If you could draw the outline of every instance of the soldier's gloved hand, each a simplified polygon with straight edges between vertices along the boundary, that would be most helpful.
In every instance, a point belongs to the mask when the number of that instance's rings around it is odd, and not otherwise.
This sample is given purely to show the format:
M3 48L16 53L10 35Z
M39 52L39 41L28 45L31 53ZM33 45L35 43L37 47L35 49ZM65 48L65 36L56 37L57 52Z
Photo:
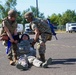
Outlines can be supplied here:
M14 43L18 43L17 39L16 41L15 39Z
M36 42L33 42L31 43L32 45L33 48Z
M14 43L14 39L10 39L10 42L13 43Z

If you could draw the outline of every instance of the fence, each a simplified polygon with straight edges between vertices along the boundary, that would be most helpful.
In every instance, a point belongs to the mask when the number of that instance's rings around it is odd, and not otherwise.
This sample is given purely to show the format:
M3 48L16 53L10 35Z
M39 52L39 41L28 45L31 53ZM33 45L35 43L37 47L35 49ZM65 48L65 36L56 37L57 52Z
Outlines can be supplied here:
M57 28L57 30L65 31L66 30L66 26L64 25L58 25Z

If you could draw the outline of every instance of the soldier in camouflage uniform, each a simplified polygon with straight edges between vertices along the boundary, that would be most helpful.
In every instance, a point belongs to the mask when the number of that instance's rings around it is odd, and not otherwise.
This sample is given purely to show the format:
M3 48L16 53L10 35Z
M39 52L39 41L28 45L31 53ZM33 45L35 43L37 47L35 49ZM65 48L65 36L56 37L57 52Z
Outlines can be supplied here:
M51 30L48 24L42 20L37 18L34 18L33 13L31 12L27 12L27 14L26 12L24 16L26 20L26 21L30 22L30 26L31 28L35 33L35 35L33 45L37 42L37 47L39 51L40 58L44 63L45 61L45 56L46 44L45 46L46 41L51 40L52 36Z
M29 54L30 56L32 55L32 56L36 56L36 50L34 49L31 44L34 40L33 39L30 39L29 35L27 34L26 33L22 34L21 39L20 39L20 42L18 43L18 51L19 53L18 54L19 54L19 56L23 54L27 54L28 55ZM30 52L30 51L32 51ZM31 54L30 54L31 53Z
M34 40L29 38L30 38L28 34L24 34L21 36L21 40L20 43L18 43L18 52L19 52L19 58L17 63L16 66L18 69L24 70L25 69L25 70L28 69L29 64L31 64L37 67L42 67L45 68L48 67L49 64L51 64L51 58L49 58L48 60L43 63L42 61L40 61L38 58L36 58L36 50L33 48L31 44ZM28 63L29 63L29 64Z
M17 12L15 10L11 10L8 12L8 16L7 17L3 19L2 26L3 30L1 34L5 34L8 35L9 38L12 45L11 44L11 49L9 53L8 54L8 58L10 61L10 65L12 65L16 62L17 58L17 52L16 54L17 46L17 40L13 40L15 39L11 36L17 36L17 21L16 23ZM7 46L6 43L7 45L7 41L5 41L5 45ZM14 58L14 59L13 60L13 58Z

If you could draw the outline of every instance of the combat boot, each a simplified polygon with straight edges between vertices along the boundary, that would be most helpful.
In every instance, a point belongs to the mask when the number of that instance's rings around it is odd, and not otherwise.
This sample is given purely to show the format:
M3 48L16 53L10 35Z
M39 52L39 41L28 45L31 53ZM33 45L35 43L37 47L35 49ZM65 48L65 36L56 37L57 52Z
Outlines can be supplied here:
M17 63L18 59L17 60L17 56L14 56L14 60L13 58L14 63Z
M14 65L14 61L10 59L9 58L10 62L10 65Z
M43 68L47 68L49 64L50 65L52 62L52 58L49 58L49 59L45 61L42 65Z
M45 54L40 54L40 60L43 62L45 62Z

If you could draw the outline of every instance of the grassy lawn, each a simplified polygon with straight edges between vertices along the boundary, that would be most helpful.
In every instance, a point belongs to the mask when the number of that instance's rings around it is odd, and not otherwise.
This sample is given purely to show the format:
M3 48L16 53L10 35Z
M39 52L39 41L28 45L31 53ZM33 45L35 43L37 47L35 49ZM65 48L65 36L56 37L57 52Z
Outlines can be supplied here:
M57 30L56 33L66 33L66 31Z

